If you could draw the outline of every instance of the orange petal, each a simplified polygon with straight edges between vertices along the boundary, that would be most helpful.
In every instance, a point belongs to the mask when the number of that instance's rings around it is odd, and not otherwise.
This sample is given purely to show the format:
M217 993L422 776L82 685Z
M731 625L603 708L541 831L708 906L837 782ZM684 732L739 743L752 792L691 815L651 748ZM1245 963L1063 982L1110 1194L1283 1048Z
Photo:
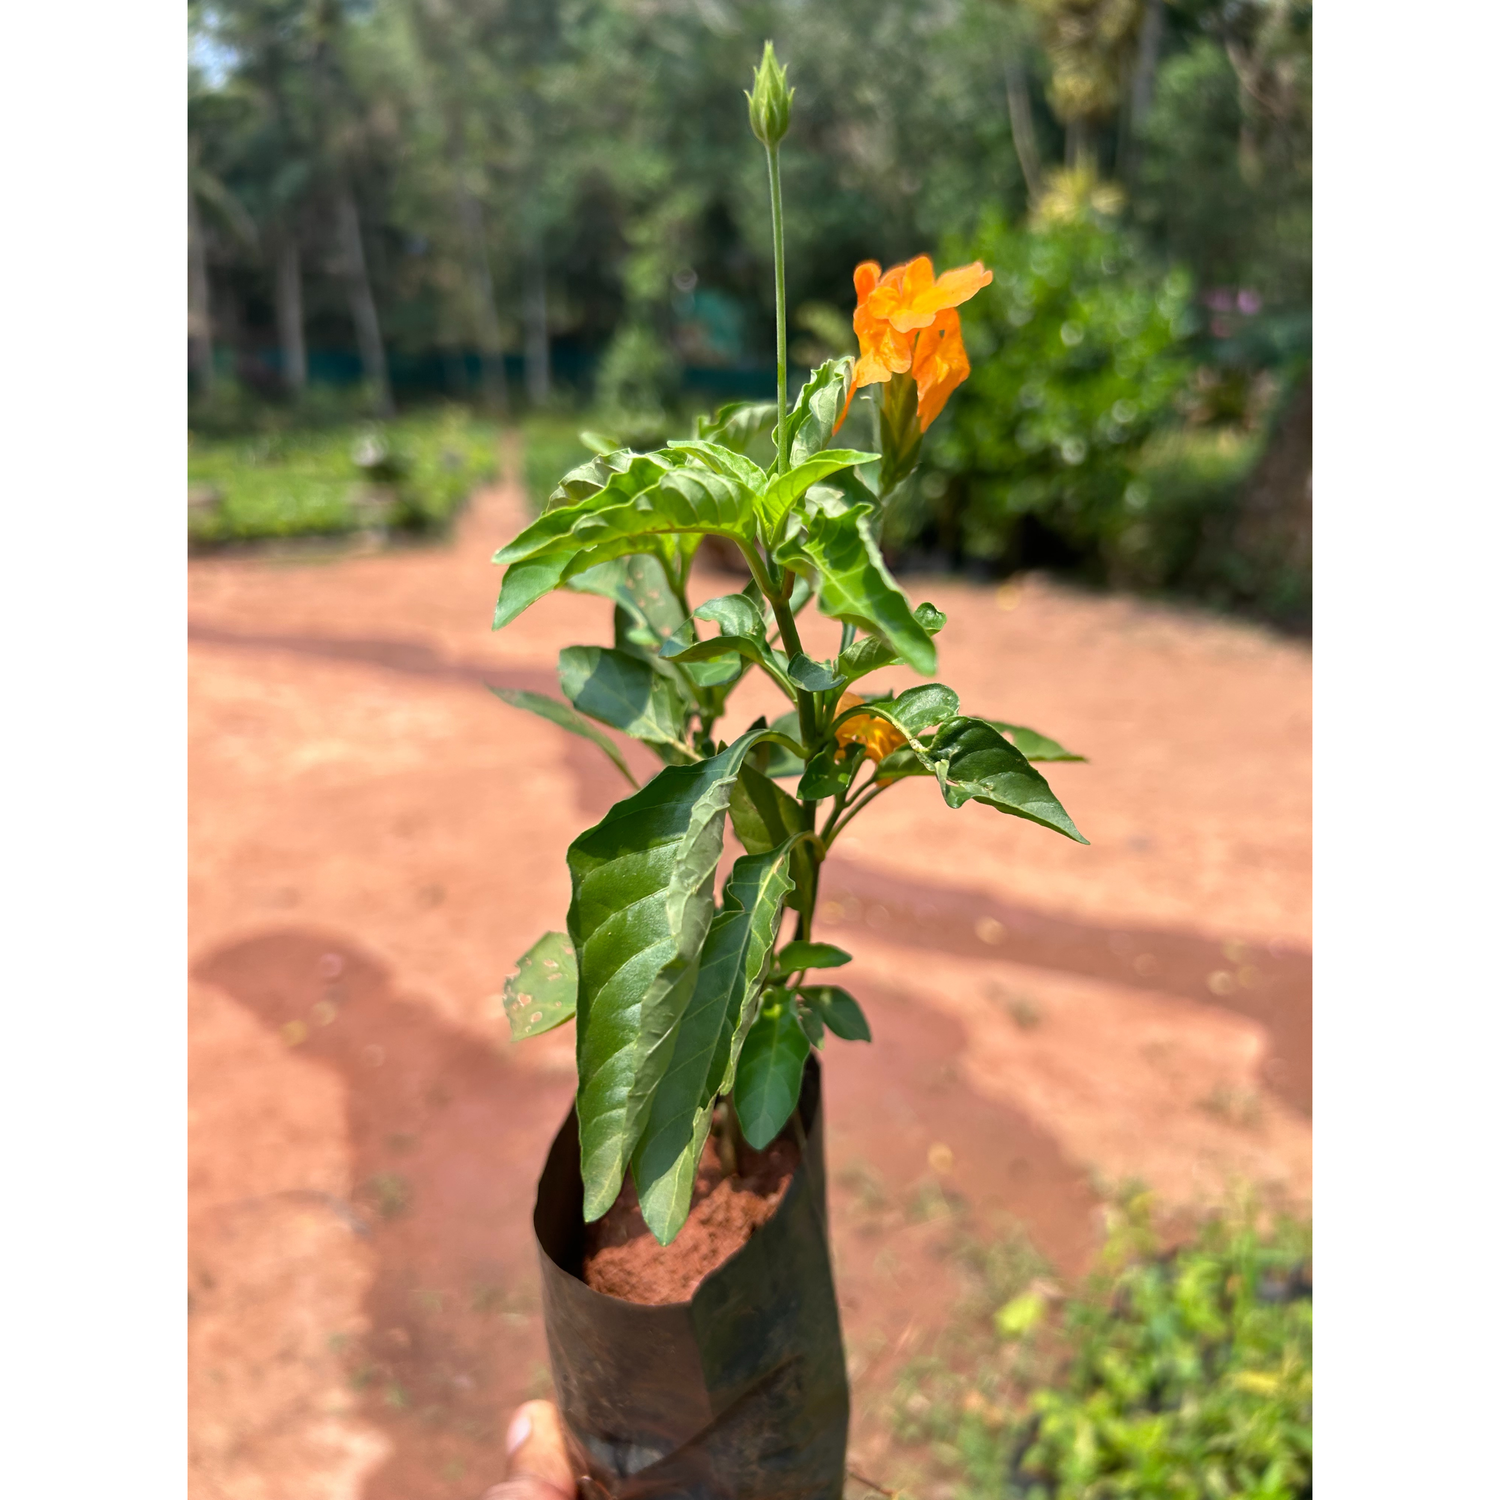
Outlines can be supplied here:
M853 327L858 339L862 360L869 359L883 366L887 372L901 373L910 368L911 340L909 335L898 334L889 322L873 315L867 304L856 309L853 320ZM870 377L884 380L885 376Z
M978 260L967 266L946 271L933 283L910 296L899 311L889 316L893 326L902 332L930 325L934 314L940 310L955 307L968 300L993 280L992 274Z
M970 374L970 366L962 340L959 316L953 309L944 309L935 314L933 324L918 334L913 360L912 372L918 386L918 412L920 428L924 433L942 410L952 392Z
M880 275L880 268L878 263L872 260L861 263L856 267L852 277L857 294L859 305L864 305L878 282Z
M891 268L882 275L875 289L871 292L868 304L870 312L876 317L887 318L903 305L903 281L911 263L905 263Z

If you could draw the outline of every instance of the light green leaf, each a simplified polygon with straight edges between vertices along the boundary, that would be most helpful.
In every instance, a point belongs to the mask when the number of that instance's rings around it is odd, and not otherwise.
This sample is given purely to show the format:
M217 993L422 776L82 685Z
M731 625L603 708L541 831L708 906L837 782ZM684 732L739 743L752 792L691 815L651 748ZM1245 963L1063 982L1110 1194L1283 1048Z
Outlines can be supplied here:
M544 695L522 690L490 687L494 694L510 705L527 711L592 742L606 754L634 788L639 786L616 745L591 723L570 706Z
M564 933L548 932L518 962L517 971L507 978L502 995L513 1042L545 1033L572 1018L576 1008L578 972L573 947Z
M1079 842L1086 843L1042 776L992 724L977 718L957 717L945 721L921 754L934 770L948 805L957 808L970 799L980 801L1003 812L1036 822Z
M1002 733L1030 762L1084 762L1086 758L1063 748L1057 741L1023 726L987 719L986 721Z
M886 568L871 525L872 512L862 508L837 517L807 516L805 535L790 539L777 550L776 559L803 574L817 574L819 606L823 613L885 636L906 663L925 675L937 669L934 645Z
M628 615L633 632L638 632L638 644L654 649L682 624L684 617L682 608L671 589L660 559L651 553L635 553L599 564L569 578L567 587L610 599Z
M878 460L879 455L855 450L829 450L808 458L769 482L757 502L757 509L766 537L778 538L784 520L794 504L810 487L832 474L857 464Z
M546 507L547 511L583 500L599 491L616 475L628 469L632 460L638 456L628 448L613 443L604 452L597 452L595 457L567 472L549 495ZM599 438L597 434L580 434L580 440L590 447L596 447L596 443L589 443L589 437Z
M804 986L798 990L799 997L816 1012L823 1024L836 1036L845 1040L871 1041L871 1032L861 1007L847 991L837 986Z
M902 692L890 706L890 713L898 725L910 736L915 736L924 729L952 718L959 709L959 697L955 691L943 684L933 683L919 685Z
M714 914L713 880L723 846L724 816L744 759L765 730L745 734L716 756L690 765L666 767L637 793L615 805L600 823L579 836L567 852L573 892L567 927L578 957L578 1111L586 1222L602 1217L617 1197L624 1171L648 1119L652 1098L670 1060L673 1034L694 992L702 947Z
M827 361L812 372L787 415L790 461L797 465L826 447L844 405L846 387L853 364L852 358L845 356Z
M624 470L613 471L603 459L594 459L568 477L599 467L604 482L596 488L590 488L581 480L578 487L586 491L574 502L547 510L493 556L492 561L499 565L507 565L555 551L564 551L573 556L583 544L573 534L579 521L595 512L618 508L655 486L670 468L654 456L629 454L629 463Z
M668 444L669 449L692 455L713 471L736 479L757 493L765 488L768 476L760 466L742 454L713 442L700 440L676 440Z
M832 944L797 939L786 944L776 956L776 973L783 976L813 968L826 968L839 967L852 961L852 955Z
M742 401L725 405L711 418L700 414L697 419L697 437L742 454L747 453L754 440L762 434L771 432L777 420L776 403Z
M804 1064L810 1052L810 1042L799 1024L791 997L781 991L768 993L743 1045L734 1087L734 1104L743 1134L752 1147L763 1150L775 1138L787 1121L799 1097Z
M578 710L641 741L670 742L681 740L686 709L671 683L638 658L612 648L573 646L560 652L558 671L563 692Z
M668 470L651 489L643 491L627 504L595 509L576 518L570 539L598 553L595 561L637 550L645 539L669 533L718 534L750 545L755 537L754 493L739 480L694 466Z
M573 555L565 551L517 562L508 567L504 575L492 622L492 629L498 630L512 621L534 602L557 587Z
M699 1159L710 1124L716 1096L731 1089L738 1060L764 980L786 896L791 888L787 845L737 860L724 890L723 908L714 918L705 941L693 993L676 1031L671 1060L654 1095L648 1120L633 1158L633 1172L645 1221L661 1244L670 1243L686 1220Z
M877 634L862 637L841 654L836 663L837 670L851 682L869 673L900 660L899 654L883 636ZM946 623L947 616L927 601L917 605L913 613L917 621L930 636L937 635Z

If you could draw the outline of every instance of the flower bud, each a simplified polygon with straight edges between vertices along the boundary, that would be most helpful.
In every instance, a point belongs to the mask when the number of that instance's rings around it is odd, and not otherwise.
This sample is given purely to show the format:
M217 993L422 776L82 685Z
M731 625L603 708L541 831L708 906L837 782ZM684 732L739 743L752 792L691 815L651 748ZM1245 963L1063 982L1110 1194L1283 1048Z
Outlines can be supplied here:
M775 147L787 133L794 90L786 87L786 70L778 64L772 43L767 40L761 62L755 74L753 91L746 94L752 131L766 147Z

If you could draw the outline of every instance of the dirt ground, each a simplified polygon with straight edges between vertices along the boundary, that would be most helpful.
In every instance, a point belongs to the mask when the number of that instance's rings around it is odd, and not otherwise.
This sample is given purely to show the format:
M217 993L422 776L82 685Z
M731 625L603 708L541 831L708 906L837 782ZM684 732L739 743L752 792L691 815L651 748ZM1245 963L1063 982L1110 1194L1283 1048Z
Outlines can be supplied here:
M518 494L502 487L476 498L451 546L329 559L202 559L191 564L191 1457L194 1500L469 1500L497 1477L510 1406L548 1388L529 1216L535 1177L570 1098L572 1027L512 1048L498 995L517 955L566 915L565 845L625 787L595 748L500 703L484 684L553 691L560 647L608 638L604 601L556 595L496 636L487 627L499 576L488 556L524 520ZM1122 599L1086 596L1034 578L1000 587L907 579L951 616L939 643L942 676L971 707L1038 728L1091 758L1048 770L1090 848L975 805L951 812L920 782L893 790L842 841L826 875L823 935L857 951L846 982L868 1009L874 1045L829 1044L825 1069L834 1248L855 1403L851 1458L863 1472L894 1483L913 1459L890 1444L882 1414L897 1371L927 1350L975 1288L964 1248L1020 1226L1064 1277L1081 1272L1101 1237L1103 1198L1121 1181L1143 1178L1167 1208L1191 1213L1243 1182L1297 1203L1310 1192L1310 663L1308 650L1251 627ZM703 598L738 583L702 577ZM771 698L741 703L747 723Z

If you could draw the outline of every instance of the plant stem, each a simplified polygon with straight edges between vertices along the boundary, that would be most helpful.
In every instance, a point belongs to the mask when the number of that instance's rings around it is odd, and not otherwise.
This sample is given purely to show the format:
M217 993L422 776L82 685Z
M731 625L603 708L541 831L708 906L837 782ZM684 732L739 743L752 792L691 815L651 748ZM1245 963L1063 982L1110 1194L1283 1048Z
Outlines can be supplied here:
M767 146L767 154L772 217L776 305L777 358L777 472L782 475L787 471L789 446L786 430L787 402L787 356L784 257L784 240L778 146Z

